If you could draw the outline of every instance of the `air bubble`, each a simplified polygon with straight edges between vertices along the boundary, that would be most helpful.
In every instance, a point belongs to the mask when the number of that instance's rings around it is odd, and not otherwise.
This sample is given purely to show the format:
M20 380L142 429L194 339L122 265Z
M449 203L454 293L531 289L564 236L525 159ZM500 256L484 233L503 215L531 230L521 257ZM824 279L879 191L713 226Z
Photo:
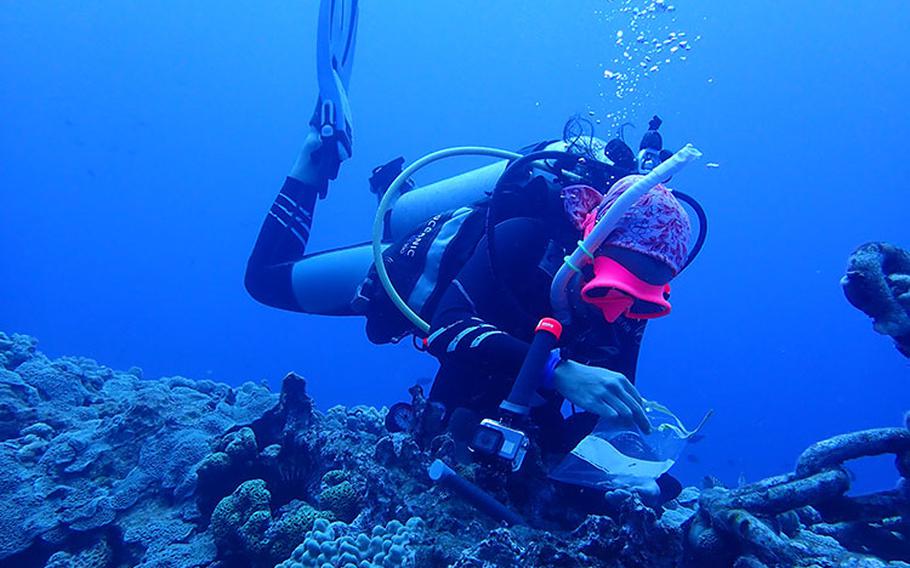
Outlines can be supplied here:
M687 61L687 53L697 39L680 29L675 16L667 13L674 10L673 0L620 0L619 6L612 10L597 10L598 15L603 18L607 27L606 32L609 51L600 68L603 77L610 85L601 96L621 100L621 104L615 106L612 114L599 114L604 124L615 127L641 110L648 97L652 96L651 87L642 88L640 82L653 76L655 81L659 71L674 60ZM610 39L616 44L615 48L609 47ZM664 73L671 72L665 68ZM609 84L604 82L602 88Z

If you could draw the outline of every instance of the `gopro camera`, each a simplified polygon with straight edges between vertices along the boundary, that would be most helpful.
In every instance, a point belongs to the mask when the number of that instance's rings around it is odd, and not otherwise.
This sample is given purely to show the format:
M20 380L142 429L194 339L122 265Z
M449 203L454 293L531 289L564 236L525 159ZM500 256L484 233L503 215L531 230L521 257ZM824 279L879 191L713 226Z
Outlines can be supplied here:
M506 426L491 419L483 419L475 431L469 447L474 452L491 457L498 457L511 463L512 471L519 471L529 447L529 439L523 432Z

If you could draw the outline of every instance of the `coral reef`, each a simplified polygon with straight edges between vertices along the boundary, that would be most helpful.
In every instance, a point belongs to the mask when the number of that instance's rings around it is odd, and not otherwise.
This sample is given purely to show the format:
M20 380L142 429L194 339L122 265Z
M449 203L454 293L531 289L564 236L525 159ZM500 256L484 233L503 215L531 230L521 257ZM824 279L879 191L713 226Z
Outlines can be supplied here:
M394 568L414 565L414 549L410 546L416 535L422 531L423 521L417 517L413 517L404 524L396 520L391 520L388 524L375 526L369 533L359 532L342 522L330 523L324 520L317 521L312 530L307 533L301 545L295 549L288 560L278 565L281 568L306 568L310 566L330 566L364 568Z
M871 242L858 247L850 257L847 271L841 282L845 295L850 303L872 318L874 331L892 337L898 350L906 357L910 357L910 252L891 244L883 242Z
M145 380L137 369L119 373L82 358L46 359L30 337L0 335L0 565L15 567L245 567L318 568L433 567L650 567L905 566L910 556L910 430L905 426L840 435L813 445L799 457L795 471L730 490L710 479L703 490L688 486L673 500L658 507L623 489L603 493L556 484L545 478L547 455L533 447L521 472L510 476L494 463L459 463L460 450L451 433L442 429L437 408L426 402L420 389L412 389L411 421L387 430L386 411L367 407L316 409L300 376L288 374L279 395L251 382L237 388L179 377ZM526 525L501 526L428 478L427 468L436 458L519 514ZM843 462L881 453L895 455L898 483L895 489L861 497L848 496L850 481Z
M83 358L62 358L52 362L36 350L36 340L25 336L0 334L0 434L0 468L4 473L0 481L0 561L15 557L27 562L61 551L82 558L85 549L68 550L70 544L82 544L87 534L106 535L113 529L121 535L110 556L128 555L138 563L146 550L169 555L167 548L192 534L198 514L193 503L197 463L211 451L211 441L240 423L249 422L275 405L275 396L264 387L248 383L236 389L209 381L193 381L179 377L143 381L140 371L116 372Z
M349 522L356 516L359 511L359 495L357 490L351 482L347 480L339 479L335 475L331 475L341 470L334 470L327 473L323 478L323 483L329 485L320 494L318 499L324 508L334 513L339 519ZM327 477L331 480L326 481Z
M259 479L244 482L229 496L222 499L212 513L210 528L215 543L224 558L235 559L253 566L273 566L287 557L298 543L299 536L310 530L317 518L333 518L331 514L318 511L306 503L294 500L279 511L274 519L271 510L271 498L265 482Z

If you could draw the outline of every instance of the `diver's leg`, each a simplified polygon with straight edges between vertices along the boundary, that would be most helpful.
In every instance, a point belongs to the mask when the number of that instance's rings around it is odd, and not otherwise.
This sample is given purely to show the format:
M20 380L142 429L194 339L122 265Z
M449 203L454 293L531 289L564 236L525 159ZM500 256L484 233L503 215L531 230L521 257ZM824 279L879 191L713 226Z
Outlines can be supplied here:
M307 256L306 250L317 198L326 196L329 180L336 179L340 163L351 155L351 124L347 90L350 77L357 24L358 0L321 0L317 45L317 63L319 96L303 148L282 188L266 216L247 266L245 281L246 288L255 299L268 305L285 309L319 314L342 315L352 314L349 304L359 282L366 274L369 264L364 254L355 254L346 249Z
M308 313L326 315L356 315L350 306L358 288L366 277L373 262L373 251L370 242L308 255L303 261L294 264L291 276L294 295L300 310Z
M328 171L338 167L320 151L322 147L319 136L311 132L301 153L268 212L247 265L245 284L249 294L258 301L267 305L293 311L324 315L355 315L350 305L358 286L365 277L372 262L372 251L370 245L359 245L311 254L306 253L317 197L325 192L328 185Z
M304 259L317 197L328 185L328 179L320 174L320 170L312 156L318 140L311 131L301 154L272 204L263 223L248 262L245 278L245 286L250 295L258 301L267 305L294 311L303 311L293 290L292 272L294 264Z

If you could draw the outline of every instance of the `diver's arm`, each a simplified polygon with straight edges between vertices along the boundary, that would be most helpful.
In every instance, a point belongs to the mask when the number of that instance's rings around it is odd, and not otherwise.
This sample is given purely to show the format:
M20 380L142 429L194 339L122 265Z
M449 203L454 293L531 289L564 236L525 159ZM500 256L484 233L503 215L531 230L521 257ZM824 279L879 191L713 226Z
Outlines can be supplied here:
M248 262L245 278L246 290L258 301L267 305L302 312L326 314L349 314L349 298L353 296L353 284L349 294L342 289L363 276L358 263L340 262L338 256L327 262L322 254L323 260L314 271L314 259L303 262L317 198L326 196L329 180L336 179L341 162L350 156L352 131L347 91L352 67L359 9L357 0L343 1L321 0L317 36L317 75L319 94L302 150L267 214ZM329 295L323 295L324 290L334 291ZM332 275L340 275L340 280L332 279Z
M515 377L520 369L530 345L501 329L490 321L490 317L509 301L497 285L491 268L486 239L482 239L474 253L447 289L434 312L428 342L429 351L443 363L451 361L467 368L479 369L491 374ZM511 282L526 282L535 271L548 241L546 234L538 220L520 218L508 220L496 226L497 251L495 255L500 277ZM544 306L548 305L546 283L542 286L540 302ZM528 323L529 336L533 330L535 320Z
M444 364L451 361L456 361L473 369L479 369L491 374L516 377L529 350L529 344L510 335L495 326L475 317L466 317L447 324L435 320L431 326L432 335L427 350Z
M483 370L487 373L515 377L520 369L529 349L529 344L509 334L479 316L472 298L468 295L467 288L471 282L463 270L459 277L468 282L467 286L458 279L454 280L444 295L431 323L430 335L428 339L428 351L442 363L455 362L470 368Z
M479 317L477 303L488 301L487 296L493 288L486 251L480 247L446 292L433 319L428 345L429 351L443 363L454 362L461 368L481 370L493 376L515 379L529 350L528 343L512 336ZM568 400L582 408L599 415L635 423L647 433L651 429L644 412L640 396L631 383L622 373L570 360L564 360L556 366L554 373L554 388ZM638 355L636 350L629 355L634 359Z

